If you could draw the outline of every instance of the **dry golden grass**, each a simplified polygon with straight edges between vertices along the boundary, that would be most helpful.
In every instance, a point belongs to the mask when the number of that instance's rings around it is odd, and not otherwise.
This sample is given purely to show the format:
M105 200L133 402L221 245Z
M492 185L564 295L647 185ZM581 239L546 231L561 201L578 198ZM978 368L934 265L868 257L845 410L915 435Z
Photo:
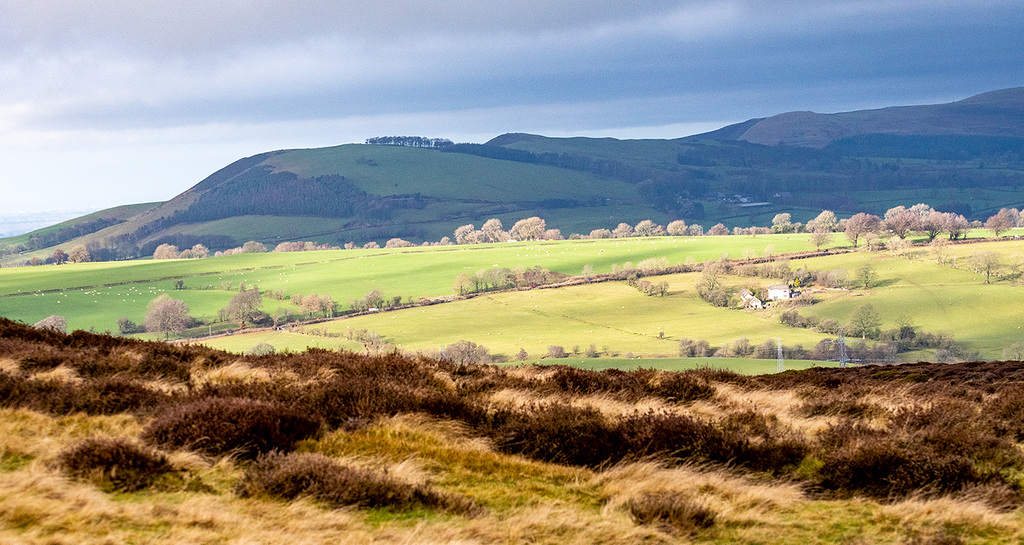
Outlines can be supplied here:
M271 375L267 370L253 367L242 361L235 361L228 365L211 368L201 368L197 367L192 374L192 381L197 386L202 386L208 384L215 384L229 381L256 382L267 382L271 380Z
M744 475L721 468L686 466L670 467L656 460L619 465L595 476L591 482L607 498L603 511L607 515L613 511L621 510L630 499L646 494L666 492L680 493L688 496L718 514L723 519L739 524L763 524L772 517L772 512L783 507L793 507L808 501L800 487L794 484L774 482L770 484L763 483Z
M0 448L29 455L44 460L53 460L60 451L77 442L88 437L100 436L115 437L137 437L142 430L140 423L131 415L89 416L79 414L56 418L43 415L33 411L18 409L0 409Z
M793 390L751 390L727 384L718 384L718 396L710 401L694 403L692 409L698 415L711 418L717 418L724 414L736 412L749 411L774 415L781 424L810 436L819 433L835 422L835 418L825 417L806 417L797 412L806 400Z
M1020 542L1024 542L1024 514L1019 510L1015 512L998 512L980 501L973 501L969 499L944 497L935 499L911 499L882 507L882 513L899 519L899 524L907 526L928 526L926 525L968 527L975 528L985 533L1006 532L1008 536L1016 538Z
M230 458L210 460L188 452L170 452L171 461L185 476L136 494L105 494L91 484L72 481L59 474L52 464L53 453L90 435L137 437L142 425L131 417L50 417L24 410L4 410L0 412L1 448L37 456L28 463L0 474L0 543L22 544L193 543L269 544L274 543L464 543L625 544L658 543L765 543L806 545L832 543L928 543L945 528L953 528L969 543L1014 543L1024 539L1022 513L1001 513L979 502L956 499L910 500L886 506L866 501L819 501L808 496L800 485L719 467L674 466L655 460L618 465L601 472L538 462L494 452L487 441L473 436L464 425L417 415L387 417L355 432L334 431L319 440L303 442L301 450L327 453L346 464L382 468L405 482L429 483L446 492L467 495L485 507L487 513L474 519L425 511L401 515L379 510L331 510L307 500L289 502L238 498L231 492L243 469ZM626 508L628 500L653 492L678 492L716 513L716 523L688 539L634 523Z
M488 401L495 406L510 409L522 409L536 404L559 403L567 402L567 396L560 394L540 395L535 392L527 390L507 388L496 391L489 396Z
M0 372L4 372L10 374L17 374L20 370L20 364L16 361L9 358L0 358Z
M82 380L77 371L74 369L65 365L61 365L50 370L33 374L32 378L36 380L43 380L72 383L81 383Z

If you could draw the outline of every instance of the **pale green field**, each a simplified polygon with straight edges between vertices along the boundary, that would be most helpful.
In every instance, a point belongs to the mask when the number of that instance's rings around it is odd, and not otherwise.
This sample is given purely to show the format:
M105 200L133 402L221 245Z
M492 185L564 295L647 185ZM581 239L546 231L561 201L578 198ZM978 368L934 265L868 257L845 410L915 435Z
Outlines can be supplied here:
M984 276L969 270L938 264L931 258L911 258L869 253L857 253L804 260L799 263L813 269L828 269L845 268L853 277L857 268L867 261L879 275L871 289L821 294L822 303L799 310L804 315L814 314L846 323L856 308L868 301L879 311L883 329L896 327L896 320L906 315L923 331L950 334L987 358L1000 358L1003 348L1024 339L1024 288L1009 281L995 281L984 285ZM965 255L978 250L1001 249L1007 252L1016 251L1016 242L998 242L956 246L955 251Z
M490 294L464 301L350 318L316 326L340 334L360 329L376 330L388 342L405 351L436 350L460 340L468 340L488 347L492 353L512 357L522 348L533 358L546 357L548 345L559 345L570 351L577 345L582 352L592 343L602 355L624 355L628 353L642 357L677 355L680 338L705 339L716 347L746 336L754 345L781 337L784 344L810 348L826 336L806 330L790 328L779 323L776 312L732 310L713 307L698 297L694 286L698 274L691 273L657 277L670 283L669 296L648 297L621 281L564 288Z
M267 331L262 332L238 334L206 340L200 343L210 347L231 352L242 353L261 343L267 343L274 347L276 352L302 352L308 348L339 349L355 352L364 352L364 348L360 343L343 339L317 337L284 331Z
M553 364L563 364L586 369L599 370L613 369L628 370L651 368L668 371L681 371L705 368L728 370L742 374L753 375L772 374L777 372L777 359L723 358L638 358L631 359L615 358L602 358L594 359L569 357L557 360L546 359L526 363ZM784 370L802 370L814 367L832 367L839 365L835 362L826 362L810 360L784 360Z
M345 309L349 302L377 288L387 296L432 297L451 295L454 278L461 272L472 274L481 269L493 267L538 266L568 274L579 274L588 263L599 273L611 271L612 265L664 257L671 263L680 263L689 258L699 261L717 258L725 253L738 258L748 249L763 255L766 246L773 245L775 253L806 250L811 246L802 235L776 235L755 237L665 237L521 243L384 250L350 250L291 253L243 254L197 260L158 260L75 264L0 269L0 316L32 323L52 314L65 315L71 329L116 329L116 321L123 316L141 323L148 302L165 290L188 304L194 317L212 317L226 305L235 291L196 289L204 286L219 288L222 283L257 285L262 289L283 290L288 294L329 294ZM172 292L174 279L183 279L188 289ZM266 311L273 314L279 303L265 299ZM286 303L280 303L294 311L298 310ZM33 295L8 296L21 293Z
M376 331L396 347L408 351L434 351L459 340L469 340L488 347L492 353L511 357L522 348L535 360L546 356L548 345L561 345L569 352L577 345L582 353L592 343L603 356L632 354L638 357L675 356L679 338L706 339L714 346L723 346L746 336L754 345L780 337L786 345L802 345L809 349L827 335L784 326L777 321L780 310L752 311L718 309L698 299L694 289L696 273L658 277L670 283L670 294L663 298L645 297L621 281L551 290L489 294L466 301L339 320L326 327L339 335L358 328ZM921 331L950 335L990 359L1000 358L1004 347L1024 339L1024 294L1008 280L985 285L982 277L974 272L936 264L932 259L900 258L878 253L860 252L791 262L791 266L822 270L845 268L852 278L860 265L870 263L878 278L869 290L813 290L806 295L820 301L815 305L799 307L801 314L832 318L844 325L858 306L869 302L878 309L884 329L897 327L897 320L907 315ZM956 247L964 253L1002 248L1006 252L1016 251L1018 241L1004 241ZM728 285L756 288L772 282L766 279L729 277ZM904 355L906 361L932 357L931 350ZM654 360L660 369L669 362L665 359Z
M147 302L163 292L186 302L197 319L212 319L236 292L239 282L293 294L327 293L343 307L373 289L407 298L450 296L455 275L492 267L537 266L576 275L589 263L598 273L611 271L612 265L665 257L670 264L765 252L770 245L774 253L810 249L804 235L771 235L755 237L662 237L377 250L252 254L193 260L142 261L0 269L0 315L30 323L54 313L67 317L71 329L115 330L118 317L143 322ZM337 333L363 328L379 332L387 342L407 351L433 351L464 338L486 346L493 352L511 357L522 348L534 359L545 356L549 344L584 350L592 343L603 355L675 356L679 338L704 339L718 347L746 337L754 344L781 337L784 344L811 348L826 335L780 325L777 310L755 312L713 308L695 296L695 273L660 277L671 284L668 297L648 298L620 281L554 290L488 294L470 300L336 321L326 327ZM912 258L865 252L792 261L791 268L846 269L852 277L860 263L871 262L879 277L870 290L817 292L819 303L799 310L846 323L856 307L867 301L878 307L884 328L893 328L900 316L909 316L921 331L950 334L987 358L999 358L1004 347L1023 339L1024 298L1020 287L1005 279L986 286L981 275L962 268L971 252L994 249L1009 263L1024 253L1024 242L1007 237L992 243L950 246L959 268L937 264L925 249ZM294 335L280 341L280 349L301 350L304 346L340 347L341 340ZM726 281L735 289L773 283L765 279L732 277ZM273 315L281 308L297 314L291 303L264 298L264 310ZM221 347L241 353L261 341L233 340ZM187 290L172 290L176 278L184 279Z
M524 361L514 361L501 365L565 365L594 370L616 369L629 370L651 368L669 371L680 371L704 368L723 369L750 375L777 373L777 359L727 358L687 358L651 357L617 358L611 357L589 358L570 355L565 358L556 359L544 358L530 358ZM344 350L352 352L366 352L360 343L339 338L326 338L281 331L268 332L244 333L204 340L198 343L214 348L237 353L243 353L259 343L268 343L278 352L288 351L299 352L309 347ZM838 363L809 360L784 360L785 370L800 370L815 367L832 367Z

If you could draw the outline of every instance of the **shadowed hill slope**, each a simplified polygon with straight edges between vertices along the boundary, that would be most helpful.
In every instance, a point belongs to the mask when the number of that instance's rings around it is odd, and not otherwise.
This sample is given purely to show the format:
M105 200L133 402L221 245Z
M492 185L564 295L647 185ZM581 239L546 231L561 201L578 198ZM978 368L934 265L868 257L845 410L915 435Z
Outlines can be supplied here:
M1008 137L1024 137L1024 87L985 93L947 104L897 107L830 114L807 112L790 112L758 120L753 120L700 136L718 139L743 140L758 144L800 146L822 148L834 141L853 136L868 134L914 135L966 135Z

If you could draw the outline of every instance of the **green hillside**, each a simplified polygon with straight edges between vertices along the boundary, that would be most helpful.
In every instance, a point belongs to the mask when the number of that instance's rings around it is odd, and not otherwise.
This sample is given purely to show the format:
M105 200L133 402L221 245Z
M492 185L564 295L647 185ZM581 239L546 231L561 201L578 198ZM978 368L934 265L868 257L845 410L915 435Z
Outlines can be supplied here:
M58 249L86 243L102 260L147 257L162 242L186 248L200 243L214 250L229 249L251 239L270 244L304 239L332 245L378 243L397 237L417 243L450 237L457 226L499 218L507 229L519 219L539 215L565 236L650 219L663 225L676 218L708 228L720 222L729 228L769 225L776 214L787 211L795 222L806 222L825 208L845 217L862 211L881 215L890 207L920 203L982 221L1004 207L1024 208L1021 186L1024 181L1024 90L1008 89L945 105L906 107L828 115L796 113L747 122L702 135L668 140L621 140L609 138L555 138L517 133L501 135L484 144L457 144L413 137L376 138L377 145L350 144L323 148L267 152L235 161L159 207L140 205L118 211L116 217L92 215L64 225L0 241L2 264L22 264L32 257L46 258ZM841 128L826 141L792 141L782 138L779 145L749 136L759 130L814 135L833 121ZM423 144L436 147L379 144Z

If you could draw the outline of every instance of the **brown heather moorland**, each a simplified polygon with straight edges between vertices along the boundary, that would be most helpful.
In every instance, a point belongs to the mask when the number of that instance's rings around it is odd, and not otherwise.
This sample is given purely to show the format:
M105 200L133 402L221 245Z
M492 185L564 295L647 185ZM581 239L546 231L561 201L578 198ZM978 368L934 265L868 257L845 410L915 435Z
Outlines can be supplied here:
M825 368L752 377L710 369L675 373L651 370L596 372L561 366L497 367L391 355L369 356L322 350L264 356L239 356L196 346L177 346L78 332L67 335L0 320L0 543L680 543L900 543L913 544L1018 543L1024 538L1024 362L1004 362Z

